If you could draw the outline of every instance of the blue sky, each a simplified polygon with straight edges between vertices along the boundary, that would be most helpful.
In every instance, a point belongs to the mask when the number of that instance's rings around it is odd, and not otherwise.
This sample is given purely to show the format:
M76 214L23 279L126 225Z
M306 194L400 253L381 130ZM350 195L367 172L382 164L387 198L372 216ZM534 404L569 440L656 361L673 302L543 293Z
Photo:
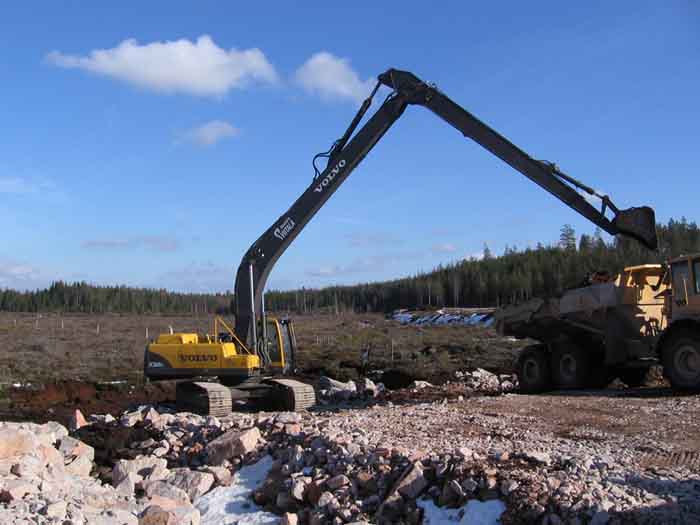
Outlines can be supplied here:
M700 5L696 2L489 2L443 2L438 9L423 2L356 2L338 7L328 2L216 2L120 4L30 1L4 4L0 24L3 133L0 148L0 287L36 288L58 279L163 287L188 291L222 291L230 288L243 252L312 181L311 158L343 133L374 76L390 67L406 69L439 86L446 94L537 158L553 160L568 173L610 194L619 207L652 204L659 220L683 216L696 221L700 157ZM275 288L351 283L399 277L481 253L485 242L497 254L507 246L555 242L562 224L571 223L579 233L594 230L583 218L423 109L411 107L319 213L280 260L268 283Z

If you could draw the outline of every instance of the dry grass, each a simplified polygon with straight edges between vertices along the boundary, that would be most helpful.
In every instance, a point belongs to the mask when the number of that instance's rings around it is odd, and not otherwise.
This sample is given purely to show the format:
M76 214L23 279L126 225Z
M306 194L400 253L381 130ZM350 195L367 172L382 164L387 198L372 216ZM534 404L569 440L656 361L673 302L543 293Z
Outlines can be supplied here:
M0 385L15 382L41 383L64 380L95 381L125 380L136 383L142 381L143 351L147 343L146 328L150 338L168 330L209 332L212 318L185 316L88 315L44 315L0 313ZM463 326L421 327L402 326L377 314L347 314L340 316L321 315L294 317L299 347L298 365L304 372L329 374L340 379L354 378L361 365L361 352L371 344L371 367L376 368L405 370L417 378L434 379L456 369L479 367L501 372L510 372L514 355L521 344L502 340L491 330Z

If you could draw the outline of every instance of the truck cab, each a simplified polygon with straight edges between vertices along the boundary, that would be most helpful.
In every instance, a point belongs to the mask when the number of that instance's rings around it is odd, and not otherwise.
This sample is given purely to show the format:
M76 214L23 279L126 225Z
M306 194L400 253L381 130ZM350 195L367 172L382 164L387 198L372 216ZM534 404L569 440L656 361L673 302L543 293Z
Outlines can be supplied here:
M690 255L673 259L669 262L671 281L671 294L667 296L666 310L670 319L674 322L684 320L700 320L700 254Z

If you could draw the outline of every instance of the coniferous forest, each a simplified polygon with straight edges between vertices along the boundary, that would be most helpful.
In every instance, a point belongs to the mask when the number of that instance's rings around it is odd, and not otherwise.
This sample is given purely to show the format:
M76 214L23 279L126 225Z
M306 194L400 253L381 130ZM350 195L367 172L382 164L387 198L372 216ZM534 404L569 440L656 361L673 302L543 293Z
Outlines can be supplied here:
M432 272L385 282L285 291L270 290L266 294L266 306L269 311L296 313L335 312L385 312L400 308L432 308L448 306L498 306L540 296L553 295L580 284L589 272L604 270L614 273L629 265L663 261L679 254L700 253L700 230L696 223L681 219L658 225L659 252L651 252L632 240L619 238L608 244L599 233L578 235L568 224L562 227L558 244L525 249L507 248L502 256L493 256L485 245L483 256L438 267ZM33 312L57 311L71 313L156 313L160 314L207 313L230 314L233 296L229 293L209 294L191 294L121 286L97 286L82 282L69 284L60 281L43 290L29 291L0 290L0 311Z

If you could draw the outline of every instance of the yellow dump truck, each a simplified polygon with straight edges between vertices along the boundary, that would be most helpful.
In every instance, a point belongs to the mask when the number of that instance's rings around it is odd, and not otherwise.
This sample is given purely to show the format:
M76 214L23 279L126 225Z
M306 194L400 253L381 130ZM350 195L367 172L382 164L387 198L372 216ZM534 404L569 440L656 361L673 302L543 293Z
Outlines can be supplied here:
M521 392L536 393L553 389L575 389L605 386L612 377L619 377L632 387L643 383L650 366L662 363L664 372L674 389L700 390L700 254L675 258L666 264L649 264L627 267L616 278L568 291L559 298L532 300L523 304L505 308L495 313L497 329L504 335L534 339L539 343L526 347L520 354L517 366Z

